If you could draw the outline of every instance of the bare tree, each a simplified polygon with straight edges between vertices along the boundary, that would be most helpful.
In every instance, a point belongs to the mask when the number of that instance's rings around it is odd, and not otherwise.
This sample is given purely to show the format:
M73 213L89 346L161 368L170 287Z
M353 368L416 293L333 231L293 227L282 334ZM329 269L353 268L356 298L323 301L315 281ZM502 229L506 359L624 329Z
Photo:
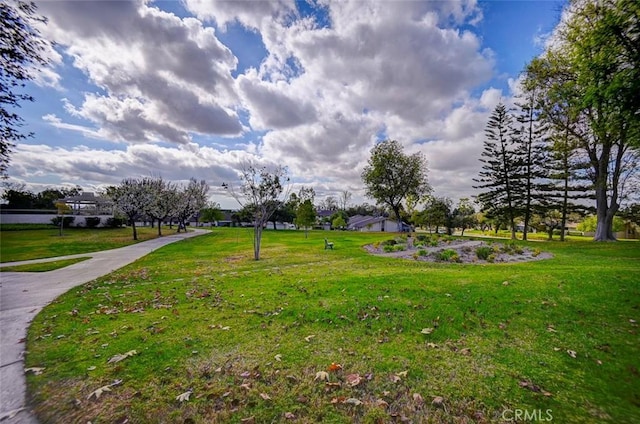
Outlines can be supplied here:
M187 186L181 190L177 190L176 194L175 217L179 220L178 233L183 229L186 231L186 222L199 212L206 204L209 187L204 180L198 181L194 178L191 178Z
M352 193L348 190L344 190L340 192L339 200L340 204L340 209L345 212L347 208L350 201L352 197Z
M137 240L136 220L140 218L144 213L146 205L152 201L152 194L148 188L148 186L144 184L142 180L131 178L127 178L122 181L120 185L114 188L111 195L117 210L127 217L129 223L132 227L133 235L133 239Z
M289 187L284 188L283 183L289 181L286 168L279 166L272 170L264 166L260 167L252 163L244 164L241 170L241 186L237 192L231 185L224 183L223 186L238 202L242 207L252 212L254 233L253 241L254 251L254 258L256 261L260 259L260 251L263 228L269 220L276 209L284 199L288 198Z

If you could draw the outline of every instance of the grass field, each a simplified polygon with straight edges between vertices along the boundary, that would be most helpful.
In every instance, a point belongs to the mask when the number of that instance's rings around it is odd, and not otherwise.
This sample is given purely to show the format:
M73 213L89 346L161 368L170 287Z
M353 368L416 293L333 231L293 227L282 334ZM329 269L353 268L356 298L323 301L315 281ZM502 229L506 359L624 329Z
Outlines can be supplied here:
M640 419L640 276L640 245L636 243L532 242L555 258L531 263L474 265L417 262L368 255L361 246L386 239L389 235L340 232L311 232L306 240L301 232L267 231L264 235L262 260L253 262L250 231L238 229L216 229L210 234L167 246L108 276L68 292L36 316L27 338L28 390L42 422L225 423L317 422L344 423L431 422L435 423L506 422L520 416L562 423L637 423ZM324 250L324 237L335 243L335 250Z
M132 232L131 228L103 229L70 228L63 231L63 236L59 236L59 230L55 228L39 226L38 229L9 231L0 231L0 262L11 262L93 252L121 247L136 243L132 238ZM138 241L148 240L157 237L157 228L143 227L138 229ZM163 227L163 236L175 233L177 227L171 230Z
M90 257L82 257L76 258L54 261L20 265L0 267L0 272L46 272L66 267L85 260L90 259Z

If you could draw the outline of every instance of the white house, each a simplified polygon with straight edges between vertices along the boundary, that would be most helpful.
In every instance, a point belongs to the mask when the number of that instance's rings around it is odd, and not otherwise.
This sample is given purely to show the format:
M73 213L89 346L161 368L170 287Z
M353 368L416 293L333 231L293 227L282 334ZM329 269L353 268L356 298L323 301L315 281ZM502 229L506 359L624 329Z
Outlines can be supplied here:
M381 216L377 217L356 215L349 218L347 229L350 230L364 232L398 232L398 225L396 220ZM407 225L403 223L403 228Z

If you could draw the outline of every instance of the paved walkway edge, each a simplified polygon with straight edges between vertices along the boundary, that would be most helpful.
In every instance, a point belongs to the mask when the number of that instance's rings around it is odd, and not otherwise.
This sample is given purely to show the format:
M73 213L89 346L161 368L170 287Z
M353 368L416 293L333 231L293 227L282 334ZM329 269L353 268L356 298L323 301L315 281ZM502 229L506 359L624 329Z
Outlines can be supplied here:
M19 264L54 261L71 257L92 257L86 260L61 269L42 273L24 273L6 272L0 273L0 423L5 424L38 424L26 401L26 383L24 367L24 345L28 327L33 319L45 306L70 289L110 273L150 253L159 248L174 242L208 233L208 231L197 229L189 232L166 236L111 250L70 256L12 263ZM6 263L2 266L10 266Z

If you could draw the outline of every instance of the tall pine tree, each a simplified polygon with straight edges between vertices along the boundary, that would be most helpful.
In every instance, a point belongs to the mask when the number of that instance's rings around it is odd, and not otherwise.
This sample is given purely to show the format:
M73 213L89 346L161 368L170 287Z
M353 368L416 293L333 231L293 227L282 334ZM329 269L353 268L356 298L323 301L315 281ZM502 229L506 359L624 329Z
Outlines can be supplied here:
M492 218L503 218L507 220L511 228L511 238L516 239L516 226L515 221L521 211L523 186L522 181L522 157L516 149L518 142L518 135L514 128L513 118L508 112L504 104L498 104L491 115L486 128L484 146L480 161L484 163L478 179L473 179L480 184L473 187L482 190L477 197L483 210Z
M525 92L520 96L521 102L516 104L521 108L516 119L521 126L518 130L518 144L516 148L522 162L521 173L518 179L522 181L522 192L523 240L527 239L528 230L534 213L539 210L542 202L541 193L541 183L545 174L544 167L544 148L547 135L547 125L540 118L539 89L531 80L525 80L522 86Z

